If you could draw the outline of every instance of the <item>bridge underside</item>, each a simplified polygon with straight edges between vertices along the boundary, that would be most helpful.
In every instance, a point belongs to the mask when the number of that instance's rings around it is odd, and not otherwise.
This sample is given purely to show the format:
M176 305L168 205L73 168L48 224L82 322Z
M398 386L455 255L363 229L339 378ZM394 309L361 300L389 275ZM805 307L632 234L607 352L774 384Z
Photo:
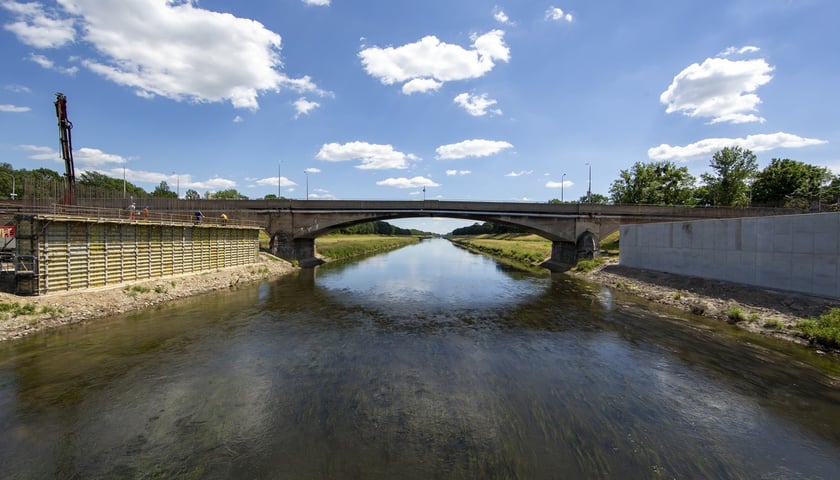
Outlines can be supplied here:
M551 256L542 265L554 271L564 271L575 265L581 258L592 258L599 255L599 239L617 230L620 224L616 219L594 218L590 216L571 215L551 215L481 214L465 212L439 212L423 210L417 211L383 212L277 212L270 215L268 230L271 235L271 249L274 254L290 261L296 261L302 266L313 266L323 262L316 256L316 239L321 236L356 224L405 218L438 217L465 219L504 225L541 236L552 242Z

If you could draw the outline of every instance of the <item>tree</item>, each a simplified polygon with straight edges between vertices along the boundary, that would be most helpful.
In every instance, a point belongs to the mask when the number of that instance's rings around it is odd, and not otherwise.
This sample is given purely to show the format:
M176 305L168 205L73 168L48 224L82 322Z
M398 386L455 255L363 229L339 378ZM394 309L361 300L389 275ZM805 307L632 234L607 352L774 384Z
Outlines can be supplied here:
M682 205L692 204L695 179L689 172L687 167L678 167L673 162L663 161L651 163L636 162L630 169L620 171L619 179L615 180L610 187L610 194L613 203L620 204Z
M706 202L718 206L747 206L749 202L749 194L750 188L747 182L755 175L758 169L756 156L752 151L736 146L734 147L726 147L715 153L709 165L715 173L705 173L700 176L708 188Z
M249 198L241 194L235 189L228 189L224 190L218 191L212 195L212 198L217 199L240 200L246 200Z
M92 171L85 171L80 176L77 183L79 185L84 185L94 189L105 191L113 191L122 192L124 188L128 195L143 196L147 194L144 189L122 179L113 178L98 172Z
M756 203L772 206L807 207L811 200L819 199L823 193L829 194L830 189L823 190L832 181L833 175L827 167L820 167L789 159L772 159L770 164L761 171L756 174L755 181L752 186L752 200Z
M197 200L201 199L201 197L199 193L193 189L189 189L185 192L185 196L184 198L188 200Z
M162 181L154 190L151 195L154 197L177 198L177 193L172 191L171 190L166 181Z
M602 194L595 193L591 193L591 195L585 194L579 198L578 203L590 203L597 204L609 204L609 198Z
M264 200L274 200L280 198L275 194L268 194L263 197Z

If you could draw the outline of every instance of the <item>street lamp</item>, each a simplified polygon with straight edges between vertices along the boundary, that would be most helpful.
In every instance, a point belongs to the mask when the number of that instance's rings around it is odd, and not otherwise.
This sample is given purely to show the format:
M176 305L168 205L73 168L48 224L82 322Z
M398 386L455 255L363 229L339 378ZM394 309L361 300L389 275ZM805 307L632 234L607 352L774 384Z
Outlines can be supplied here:
M281 192L281 178L280 174L281 168L281 160L278 160L278 199L282 197Z
M304 171L306 178L306 200L309 200L309 187L308 176L309 172L306 170L304 170Z
M561 177L561 203L563 203L564 199L564 179L566 174L564 172Z
M12 178L12 189L10 194L10 198L14 201L16 197L15 188L15 179L14 175L10 173L5 173L8 175Z
M591 166L590 162L585 164L589 167L589 171L588 190L588 203L592 203L591 188Z

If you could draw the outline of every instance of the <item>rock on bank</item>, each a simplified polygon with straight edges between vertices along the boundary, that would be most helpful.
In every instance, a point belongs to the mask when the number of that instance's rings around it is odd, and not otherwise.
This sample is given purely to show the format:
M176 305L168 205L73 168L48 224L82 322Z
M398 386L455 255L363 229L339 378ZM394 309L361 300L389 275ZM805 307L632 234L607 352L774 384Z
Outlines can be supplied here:
M259 263L191 274L154 279L115 286L42 296L24 297L0 292L0 341L21 337L32 333L112 315L146 308L176 299L223 289L233 288L265 279L275 278L298 270L290 263L261 252Z

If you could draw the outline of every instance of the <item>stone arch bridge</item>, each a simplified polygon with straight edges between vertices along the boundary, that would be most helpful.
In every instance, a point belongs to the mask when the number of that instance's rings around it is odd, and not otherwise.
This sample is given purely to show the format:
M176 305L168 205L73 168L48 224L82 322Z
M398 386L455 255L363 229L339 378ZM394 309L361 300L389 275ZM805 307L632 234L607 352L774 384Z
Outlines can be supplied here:
M250 208L258 209L265 220L266 229L271 236L271 248L274 253L288 260L297 260L302 265L317 264L315 241L318 237L351 225L381 220L424 217L440 217L466 219L511 226L544 237L552 242L551 258L543 265L553 270L564 270L575 264L578 259L597 256L600 239L617 230L621 224L774 215L791 212L777 209L718 208L627 205L523 203L509 202L476 202L425 200L421 201L266 200L262 201L248 201ZM265 201L264 207L257 204Z

